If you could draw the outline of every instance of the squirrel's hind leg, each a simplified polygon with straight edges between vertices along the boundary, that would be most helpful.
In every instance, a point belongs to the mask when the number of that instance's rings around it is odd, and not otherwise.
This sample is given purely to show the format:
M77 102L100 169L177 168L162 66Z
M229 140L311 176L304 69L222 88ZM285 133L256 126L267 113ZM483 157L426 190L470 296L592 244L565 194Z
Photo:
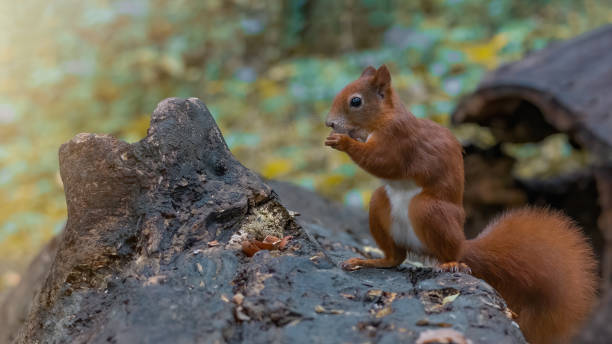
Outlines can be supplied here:
M383 187L379 187L373 194L370 202L369 219L370 231L378 246L384 253L384 258L374 259L352 258L342 263L342 268L346 270L355 270L362 267L389 268L400 265L406 259L406 249L396 245L391 235L390 228L391 228L390 207L389 201Z

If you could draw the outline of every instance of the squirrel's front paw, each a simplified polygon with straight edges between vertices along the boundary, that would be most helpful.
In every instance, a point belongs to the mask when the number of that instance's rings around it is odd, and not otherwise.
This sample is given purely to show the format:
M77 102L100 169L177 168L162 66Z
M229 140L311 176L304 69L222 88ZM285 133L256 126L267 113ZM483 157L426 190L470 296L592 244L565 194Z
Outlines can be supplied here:
M325 145L330 147L341 151L345 151L348 146L350 139L351 141L350 137L345 134L333 133L333 131L326 139L325 141Z
M458 272L462 273L471 274L471 270L468 265L465 264L460 262L450 262L446 263L438 264L435 269L438 272L449 272L454 273Z
M341 263L342 270L343 269L349 271L354 271L359 269L363 266L361 264L364 259L360 258L352 258L350 259L345 261Z

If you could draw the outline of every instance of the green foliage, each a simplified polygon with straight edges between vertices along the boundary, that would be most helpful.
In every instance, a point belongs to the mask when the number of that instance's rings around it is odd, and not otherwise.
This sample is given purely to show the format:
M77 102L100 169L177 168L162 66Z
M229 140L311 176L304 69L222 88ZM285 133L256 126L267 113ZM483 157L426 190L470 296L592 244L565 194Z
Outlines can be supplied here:
M333 96L368 65L389 64L394 76L393 84L416 115L445 123L458 97L474 88L487 70L543 47L552 40L568 38L612 21L612 10L606 1L545 1L479 0L391 1L354 0L334 1L294 0L278 1L220 0L192 1L130 0L54 1L29 0L0 2L0 170L2 205L0 212L0 273L36 250L44 241L62 228L66 213L61 181L58 172L57 147L79 132L109 133L133 142L145 136L149 116L158 101L166 97L200 97L210 107L235 155L248 166L268 177L290 180L352 204L365 205L377 181L355 168L346 156L321 145L327 133L322 122Z

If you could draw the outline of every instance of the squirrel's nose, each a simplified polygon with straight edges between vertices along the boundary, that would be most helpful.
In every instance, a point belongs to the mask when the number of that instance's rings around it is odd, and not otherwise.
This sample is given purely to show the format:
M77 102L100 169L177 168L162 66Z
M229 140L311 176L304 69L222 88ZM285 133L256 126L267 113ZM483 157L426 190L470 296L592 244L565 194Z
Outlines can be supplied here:
M333 121L328 120L325 122L326 126L331 127L333 130L335 127L336 123Z

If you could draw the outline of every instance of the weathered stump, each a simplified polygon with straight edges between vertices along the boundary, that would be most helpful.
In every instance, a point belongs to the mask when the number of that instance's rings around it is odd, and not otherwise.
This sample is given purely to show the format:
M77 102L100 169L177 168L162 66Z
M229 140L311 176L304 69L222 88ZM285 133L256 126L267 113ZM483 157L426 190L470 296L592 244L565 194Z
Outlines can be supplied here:
M464 98L452 115L453 123L475 123L490 128L498 142L536 142L551 134L560 132L567 134L572 144L589 152L593 159L592 165L577 173L548 180L518 180L512 176L511 171L514 161L495 147L487 152L469 147L466 158L466 204L479 214L487 213L478 207L491 205L496 212L508 206L521 205L525 203L548 204L561 209L577 220L592 238L597 253L602 258L603 290L609 289L612 278L612 95L612 24L597 30L537 52L519 61L505 65L492 72L481 82L476 91ZM497 185L493 185L483 196L469 183L479 183L483 180L494 180ZM481 172L474 165L485 166L498 166ZM491 195L506 196L506 199L487 200ZM488 175L479 180L474 179L483 173Z
M355 219L364 217L347 209L337 208L313 194L281 184L275 186L293 208L305 214L296 219L279 201L275 192L256 175L234 160L207 108L197 99L166 99L155 110L146 139L132 145L104 135L80 134L60 148L60 166L68 207L68 222L55 247L47 248L50 259L34 262L40 277L25 281L0 304L0 343L170 343L279 342L303 343L362 342L414 342L424 331L450 326L475 343L524 343L523 335L511 319L502 299L487 284L468 275L435 273L431 269L406 266L388 270L372 269L345 273L337 263L366 250L345 228L346 224L365 229ZM240 251L241 239L269 234L294 237L285 251L260 251L250 258ZM24 283L39 286L26 291Z

